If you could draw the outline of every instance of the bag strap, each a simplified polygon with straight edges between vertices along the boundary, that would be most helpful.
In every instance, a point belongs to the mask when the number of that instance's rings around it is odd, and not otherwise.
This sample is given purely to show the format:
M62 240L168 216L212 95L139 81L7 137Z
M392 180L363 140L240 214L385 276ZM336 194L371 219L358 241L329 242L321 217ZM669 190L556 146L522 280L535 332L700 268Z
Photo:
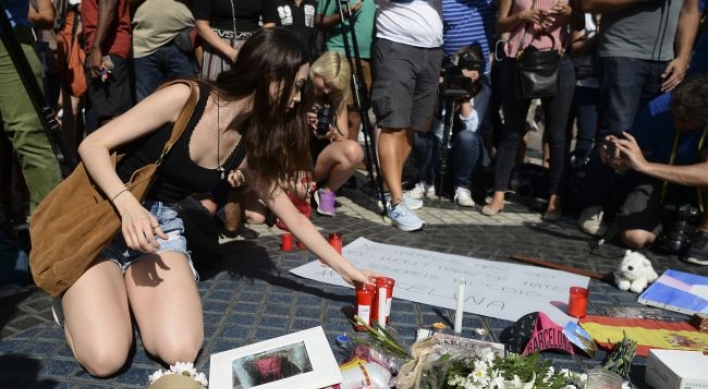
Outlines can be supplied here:
M529 22L525 22L523 27L524 31L520 41L517 49L517 53L516 57L519 57L521 52L522 53L524 48L523 45L529 24ZM530 9L532 10L535 8L536 4L536 0L532 0L532 4Z
M193 81L185 80L175 80L164 84L159 89L171 86L177 84L185 84L191 87L191 93L187 101L181 111L173 127L170 138L165 144L159 158L156 162L156 165L159 166L172 147L178 140L184 131L192 116L199 97L197 84Z

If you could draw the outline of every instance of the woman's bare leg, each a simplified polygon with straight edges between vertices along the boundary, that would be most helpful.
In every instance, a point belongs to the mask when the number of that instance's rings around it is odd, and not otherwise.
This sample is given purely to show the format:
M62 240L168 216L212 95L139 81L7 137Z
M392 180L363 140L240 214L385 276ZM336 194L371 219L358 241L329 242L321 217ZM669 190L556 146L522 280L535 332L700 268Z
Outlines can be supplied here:
M318 181L327 178L324 189L331 191L335 191L339 189L356 170L357 166L364 160L364 153L362 148L357 142L350 140L342 140L344 141L333 142L323 149L317 159L314 174L315 180Z
M116 373L125 363L133 341L133 334L127 296L121 269L113 262L103 260L90 267L66 292L61 299L65 322L64 328L67 341L77 360L92 376L105 377Z
M131 307L135 317L140 333L146 351L168 364L179 362L193 362L202 347L204 336L203 315L201 301L190 265L182 253L169 251L156 255L152 255L133 264L126 273L125 280Z

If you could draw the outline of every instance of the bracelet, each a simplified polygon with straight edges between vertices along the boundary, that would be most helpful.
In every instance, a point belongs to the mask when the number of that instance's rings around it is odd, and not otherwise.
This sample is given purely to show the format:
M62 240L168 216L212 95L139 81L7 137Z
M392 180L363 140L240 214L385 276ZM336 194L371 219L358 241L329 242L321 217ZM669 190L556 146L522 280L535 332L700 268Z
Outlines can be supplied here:
M119 192L111 198L111 202L113 203L117 197L124 193L128 191L127 187L126 189L124 189Z

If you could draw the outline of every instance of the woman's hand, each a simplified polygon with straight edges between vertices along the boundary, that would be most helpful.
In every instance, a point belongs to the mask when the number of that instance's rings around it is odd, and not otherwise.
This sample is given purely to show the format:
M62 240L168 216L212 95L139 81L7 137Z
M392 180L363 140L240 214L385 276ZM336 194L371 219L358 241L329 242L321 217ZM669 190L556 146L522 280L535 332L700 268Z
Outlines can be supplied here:
M155 235L164 240L168 239L167 235L159 228L159 224L156 218L144 207L137 200L129 191L115 198L114 204L119 211L122 221L122 231L126 244L130 249L137 250L147 253L155 252L159 248L159 244L155 238Z
M518 12L518 18L524 21L533 23L538 24L542 24L545 17L544 11L537 9L529 9Z
M569 16L572 12L572 8L568 2L558 1L554 1L551 6L550 10L550 14L551 13L558 15Z
M245 184L246 180L242 170L238 169L234 169L229 172L229 174L227 178L228 183L234 188L239 188Z
M351 285L355 285L355 283L362 283L371 285L375 285L376 279L379 275L369 270L362 270L352 267L352 270L345 274L340 274L347 283Z

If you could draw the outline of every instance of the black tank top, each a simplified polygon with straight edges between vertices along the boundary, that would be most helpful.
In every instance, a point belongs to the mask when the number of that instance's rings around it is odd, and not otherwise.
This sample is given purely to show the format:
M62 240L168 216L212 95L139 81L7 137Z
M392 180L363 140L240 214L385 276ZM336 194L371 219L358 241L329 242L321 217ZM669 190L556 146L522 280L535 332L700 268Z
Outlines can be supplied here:
M200 96L194 111L183 133L165 158L156 173L155 181L146 197L155 200L171 204L175 203L194 193L202 193L211 192L224 182L221 178L221 173L216 169L208 169L198 165L191 158L189 154L189 144L193 131L203 114L210 92L208 87L200 86ZM167 123L157 131L142 138L133 145L132 150L120 162L117 168L117 173L123 182L127 182L134 171L150 163L157 161L164 146L171 134L174 123ZM245 157L245 152L242 139L232 152L223 167L227 172L238 167Z

